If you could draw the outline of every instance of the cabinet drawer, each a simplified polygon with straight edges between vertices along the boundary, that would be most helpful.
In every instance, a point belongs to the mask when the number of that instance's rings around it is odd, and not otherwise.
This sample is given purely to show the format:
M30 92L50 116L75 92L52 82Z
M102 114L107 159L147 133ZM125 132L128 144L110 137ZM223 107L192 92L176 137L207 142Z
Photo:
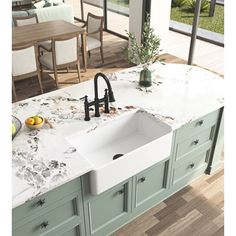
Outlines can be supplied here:
M77 201L78 194L75 193L71 195L64 198L60 205L51 211L38 217L33 220L26 223L22 226L15 228L13 232L13 236L33 236L44 235L46 236L53 235L53 231L55 232L56 229L61 226L61 225L70 223L74 224L74 227L80 223L79 208L78 210ZM62 232L57 234L57 235L61 235Z
M30 201L20 206L13 209L12 218L13 224L18 221L21 220L26 217L32 216L32 215L36 216L46 213L45 209L50 206L57 201L63 198L71 193L78 191L81 191L81 187L80 178L76 178L78 179L73 180L68 183L65 184L38 197L37 197Z
M173 171L173 179L172 183L175 184L180 182L183 180L187 180L191 181L194 177L196 177L194 173L197 173L197 170L204 168L203 169L202 173L204 173L205 168L207 167L207 163L210 153L210 149L208 149L195 156L192 156L191 158L191 153L187 161L178 166L175 167Z
M79 225L77 229L77 227L72 229L73 230L68 231L61 235L62 236L80 236L79 232L78 234L79 230Z
M167 177L168 167L169 161L165 161L146 170L135 176L135 207L137 207L141 205L150 199L156 196L164 190L165 190Z
M216 124L217 118L218 120L219 110L217 110L213 112L194 121L180 128L176 133L176 138L177 140L184 139L202 131L208 127L213 125Z
M195 150L204 144L211 143L213 138L215 127L216 126L211 126L201 132L194 135L184 140L183 140L176 144L176 156L175 160L177 161L182 158L183 155L187 155L186 154Z
M130 190L129 181L127 181L97 196L89 195L85 201L85 206L84 210L87 223L86 225L87 229L86 235L106 235L105 232L109 232L110 228L122 221L129 211L130 207L129 201L130 197Z

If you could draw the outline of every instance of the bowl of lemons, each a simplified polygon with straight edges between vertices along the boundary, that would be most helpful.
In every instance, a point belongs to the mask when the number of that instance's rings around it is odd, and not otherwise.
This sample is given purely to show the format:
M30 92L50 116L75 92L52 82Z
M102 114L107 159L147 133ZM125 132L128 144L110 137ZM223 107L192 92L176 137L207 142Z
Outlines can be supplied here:
M41 116L38 115L29 117L25 120L25 124L29 129L33 129L34 130L42 128L42 127L44 124L44 118Z

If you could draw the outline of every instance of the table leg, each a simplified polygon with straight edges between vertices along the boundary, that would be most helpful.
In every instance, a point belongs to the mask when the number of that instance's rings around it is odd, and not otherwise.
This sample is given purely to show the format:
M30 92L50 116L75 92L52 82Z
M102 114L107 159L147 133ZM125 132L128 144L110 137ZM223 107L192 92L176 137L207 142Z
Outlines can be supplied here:
M85 34L81 34L82 48L82 52L83 62L85 73L87 70L87 59L86 44L86 34L84 33Z

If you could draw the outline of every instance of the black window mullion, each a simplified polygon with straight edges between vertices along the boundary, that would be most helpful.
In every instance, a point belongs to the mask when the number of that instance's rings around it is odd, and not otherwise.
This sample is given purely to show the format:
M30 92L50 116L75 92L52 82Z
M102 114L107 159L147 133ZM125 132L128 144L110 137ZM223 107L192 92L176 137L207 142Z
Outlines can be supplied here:
M104 29L107 30L107 0L104 0Z
M85 21L84 17L84 13L83 0L80 0L81 8L81 15L82 21Z

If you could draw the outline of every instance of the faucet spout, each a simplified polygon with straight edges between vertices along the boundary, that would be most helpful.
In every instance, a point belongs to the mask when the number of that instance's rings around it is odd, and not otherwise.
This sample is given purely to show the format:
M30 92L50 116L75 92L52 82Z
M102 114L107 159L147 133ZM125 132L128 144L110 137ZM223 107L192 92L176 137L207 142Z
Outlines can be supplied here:
M108 90L108 94L109 102L115 102L115 100L114 93L113 93L111 85L109 79L102 73L97 73L94 78L94 86L95 96L95 100L96 100L100 99L98 97L98 78L101 77L103 78L106 83Z

